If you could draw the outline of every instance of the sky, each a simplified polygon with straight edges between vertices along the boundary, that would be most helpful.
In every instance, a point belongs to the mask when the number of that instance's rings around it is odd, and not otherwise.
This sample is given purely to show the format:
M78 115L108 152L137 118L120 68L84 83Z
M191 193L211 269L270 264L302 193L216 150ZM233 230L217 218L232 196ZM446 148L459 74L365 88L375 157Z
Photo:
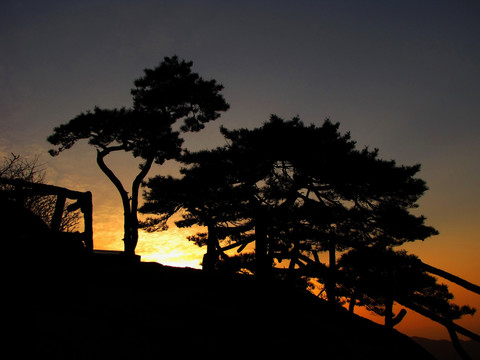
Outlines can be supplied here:
M0 155L5 156L12 152L28 157L38 155L47 172L47 182L57 185L94 193L95 248L122 249L122 210L120 198L113 186L96 166L94 149L82 142L53 159L46 153L50 147L46 140L56 126L95 106L110 108L132 105L130 93L134 80L142 76L143 69L156 67L165 56L175 55L194 62L193 69L206 79L215 79L226 87L222 93L232 108L201 132L185 136L185 146L191 150L206 149L225 144L218 128L258 127L273 113L285 119L298 115L307 124L321 124L327 118L340 123L340 132L350 132L359 147L379 148L381 157L405 165L422 164L419 176L426 181L429 188L415 211L426 216L428 224L439 230L440 235L405 247L427 263L455 274L475 283L480 284L480 51L480 6L478 2L465 0L365 1L281 1L174 1L122 0L21 1L3 0L0 4ZM195 229L181 231L173 225L168 232L151 235L142 234L138 250L143 259L175 265L198 267L204 251L185 240ZM448 333L408 315L401 330L413 335L446 338ZM136 175L137 163L127 154L118 154L107 161L126 184ZM480 298L453 287L458 303L467 303L480 309ZM179 166L171 162L153 169L150 174L175 174ZM480 333L480 318L478 314L458 323Z

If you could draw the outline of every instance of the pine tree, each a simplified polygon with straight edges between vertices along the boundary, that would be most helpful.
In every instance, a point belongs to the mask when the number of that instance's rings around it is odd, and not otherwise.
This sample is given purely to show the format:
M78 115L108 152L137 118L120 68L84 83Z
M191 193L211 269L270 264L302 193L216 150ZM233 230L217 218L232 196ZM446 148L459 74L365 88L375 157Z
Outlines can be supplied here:
M206 81L197 74L191 71L192 63L180 60L175 56L170 58L166 57L158 67L144 70L144 76L134 82L135 88L131 91L133 98L133 107L109 110L96 107L90 112L82 113L67 123L55 128L53 134L46 139L58 148L49 151L53 157L70 148L78 141L84 139L97 150L97 164L114 185L120 194L124 211L124 246L126 254L134 254L138 239L138 219L137 215L139 187L154 163L161 164L170 159L174 159L180 155L183 141L179 132L173 130L172 126L178 122L182 123L180 128L182 132L202 130L205 123L220 117L220 111L226 111L229 106L219 92L224 88L213 80ZM125 188L119 179L107 165L104 160L110 153L119 151L129 152L136 158L141 159L140 170L132 183L130 194Z

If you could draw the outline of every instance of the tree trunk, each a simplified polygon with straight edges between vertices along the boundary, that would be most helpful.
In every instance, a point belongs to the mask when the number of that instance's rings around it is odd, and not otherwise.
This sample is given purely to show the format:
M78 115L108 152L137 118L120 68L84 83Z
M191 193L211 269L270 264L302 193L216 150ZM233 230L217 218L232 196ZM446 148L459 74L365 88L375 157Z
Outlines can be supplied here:
M299 256L299 251L298 246L299 248L299 242L297 238L294 238L293 242L294 244L291 254L289 267L288 269L287 278L291 283L295 283L296 279L296 277L295 266Z
M393 329L393 299L391 296L387 296L386 300L385 301L385 327L389 329Z
M132 184L131 204L131 208L129 210L129 236L124 239L128 239L128 243L125 241L125 253L129 255L135 255L135 249L137 245L138 241L138 229L139 225L138 218L138 195L140 186L142 182L151 168L154 158L150 156L141 167L141 170L134 180Z
M349 313L354 314L354 309L356 305L356 301L357 301L355 294L351 294L353 295L351 296L348 309Z
M329 262L329 266L328 277L326 281L326 288L328 301L332 304L336 303L336 255L335 242L330 239L328 244Z
M135 255L135 249L137 244L138 238L138 230L139 229L135 228L134 222L133 215L130 209L130 203L127 209L124 208L124 239L123 237L124 245L124 253L127 255Z
M212 224L208 224L207 227L208 231L207 246L207 251L203 258L202 265L202 269L207 272L215 270L216 261L218 258L216 251L216 244L217 242L215 226Z
M267 237L266 228L263 220L258 217L255 221L255 251L256 275L258 279L263 280L267 280L270 276L271 268L271 264L268 258L268 252Z
M137 177L134 182L134 186L137 185L136 190L135 199L132 203L134 205L135 213L133 214L132 208L130 205L130 200L128 196L128 193L124 188L121 182L104 162L104 157L114 150L108 148L101 151L97 150L97 163L100 168L115 186L120 194L124 211L124 253L130 255L135 255L135 249L138 238L138 221L136 213L138 205L138 189L143 178L138 181L138 186L135 182L143 172L143 170ZM133 186L132 189L135 189Z
M452 327L447 326L447 329L449 333L451 340L453 346L456 351L463 360L472 360L472 359L462 346L458 338L456 331L452 329Z

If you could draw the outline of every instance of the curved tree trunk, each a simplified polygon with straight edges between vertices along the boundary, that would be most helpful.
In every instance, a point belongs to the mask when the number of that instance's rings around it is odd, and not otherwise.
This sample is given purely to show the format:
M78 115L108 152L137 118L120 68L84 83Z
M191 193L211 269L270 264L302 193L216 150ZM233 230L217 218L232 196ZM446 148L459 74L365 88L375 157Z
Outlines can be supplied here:
M111 170L105 163L104 159L106 155L115 150L111 149L105 149L102 151L97 151L97 163L100 168L109 179L115 186L120 194L124 211L124 249L127 254L130 250L128 247L131 230L130 207L130 202L128 196L128 192L124 188L121 182L115 175Z
M133 182L132 187L132 196L130 200L128 193L123 186L121 182L112 171L105 163L104 158L111 152L121 150L124 148L118 147L105 148L101 151L97 150L97 163L100 168L109 179L116 187L121 197L124 213L124 252L128 255L135 255L135 249L138 242L138 218L137 214L138 206L138 194L141 183L150 169L153 163L154 158L148 158L145 163L141 166L141 170Z

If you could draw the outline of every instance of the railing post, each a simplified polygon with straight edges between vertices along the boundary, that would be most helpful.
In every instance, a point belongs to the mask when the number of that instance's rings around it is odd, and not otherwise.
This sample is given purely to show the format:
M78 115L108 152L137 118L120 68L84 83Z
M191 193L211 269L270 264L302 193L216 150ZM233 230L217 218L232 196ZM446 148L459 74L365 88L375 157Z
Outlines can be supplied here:
M63 194L58 194L56 200L54 212L51 219L50 228L53 231L59 231L60 229L64 208L66 200L66 196Z
M82 201L83 204L81 209L84 215L84 230L85 244L88 251L93 251L93 211L92 192L86 192Z

